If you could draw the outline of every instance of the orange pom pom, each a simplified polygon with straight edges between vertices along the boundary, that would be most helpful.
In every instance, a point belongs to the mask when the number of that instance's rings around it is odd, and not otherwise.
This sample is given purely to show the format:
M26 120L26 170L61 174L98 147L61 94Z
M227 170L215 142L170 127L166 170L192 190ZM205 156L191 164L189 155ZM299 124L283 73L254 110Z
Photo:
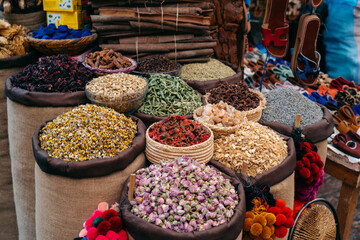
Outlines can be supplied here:
M284 207L282 210L282 214L283 214L288 218L292 218L293 214L293 211L288 207Z
M265 217L261 215L256 215L254 219L254 223L259 223L263 226L266 226L267 225L267 221Z
M254 218L255 216L253 212L247 211L245 217L248 218Z
M251 240L253 239L249 236L247 235L243 237L243 240Z
M284 224L284 225L286 228L290 228L294 225L294 221L292 217L288 218L287 218Z
M267 221L267 225L270 226L274 224L275 224L276 220L276 216L272 213L267 213L265 217Z
M287 228L283 226L280 226L275 228L275 233L276 237L280 238L284 238L286 236L287 232Z
M275 205L281 209L282 209L286 206L286 202L284 200L280 199L276 199L276 204Z
M250 231L250 232L252 235L257 237L258 236L262 233L263 228L261 224L257 223L255 223L251 226Z
M281 213L281 209L278 207L270 207L268 210L268 212L273 213L275 216Z
M271 229L270 227L266 226L263 228L262 234L261 232L261 237L264 239L270 239L272 234Z
M274 233L271 237L272 240L276 240L276 235Z
M286 220L286 219L285 215L281 214L279 214L276 216L276 220L275 225L280 226L284 224Z
M275 226L272 225L270 226L271 230L271 234L274 235L275 231Z
M254 223L252 218L245 218L244 225L243 227L244 231L250 231L250 229L253 224Z

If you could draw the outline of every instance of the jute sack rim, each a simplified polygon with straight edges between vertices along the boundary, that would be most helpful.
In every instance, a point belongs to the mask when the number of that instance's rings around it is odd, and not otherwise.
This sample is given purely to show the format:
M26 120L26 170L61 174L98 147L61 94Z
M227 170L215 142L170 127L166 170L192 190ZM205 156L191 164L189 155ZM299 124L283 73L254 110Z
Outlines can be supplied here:
M50 157L47 152L41 149L40 144L39 135L41 130L47 123L56 118L53 118L42 123L36 130L32 138L33 151L35 159L37 163L43 172L50 174L63 176L71 178L84 178L105 176L117 171L125 169L145 148L145 126L140 119L130 115L130 118L137 123L137 133L130 147L123 151L117 154L113 158L101 159L95 159L87 161L76 162L72 161L65 161L58 158Z
M241 125L237 125L230 127L223 127L215 125L199 120L200 118L195 115L197 114L194 114L198 109L202 109L203 110L206 105L205 105L198 108L193 111L193 115L194 120L195 120L208 127L215 133L213 134L230 134L235 132L240 126ZM236 111L240 113L243 118L244 118L243 121L247 121L246 114L243 112L236 110Z
M267 184L270 186L272 186L282 181L291 175L295 169L296 165L296 151L293 139L282 134L278 133L281 137L283 137L286 142L287 140L288 150L288 155L280 164L261 174L257 175L254 179L254 184L258 185L263 184ZM226 169L226 172L232 172L237 175L240 179L247 179L247 178L244 174L237 172L234 170L228 167L224 166L224 169Z
M261 92L253 90L254 89L248 89L252 92L255 93L259 96L260 99L259 106L256 107L256 108L246 111L239 111L245 114L247 116L248 120L250 120L248 116L249 115L251 115L256 114L260 112L264 109L266 108L266 99ZM207 104L212 104L208 102L208 99L210 95L210 93L208 93L205 95L204 96L206 102L205 106Z
M220 83L228 82L230 84L234 84L239 82L242 78L242 72L241 68L234 65L226 61L218 59L215 60L217 60L232 68L235 72L235 74L231 76L225 78L221 78L212 80L204 81L187 79L183 79L186 83L196 90L203 94L204 94L208 91L214 88Z
M129 178L127 180L124 184L121 196L122 196L120 201L121 205L120 208L125 226L130 235L134 237L137 240L166 240L170 239L175 240L232 240L237 238L242 230L242 228L245 218L246 207L245 192L242 184L236 175L232 172L222 171L225 166L219 163L213 164L213 160L208 164L220 171L223 176L228 179L238 192L239 202L234 210L234 214L229 222L225 223L213 228L207 230L201 231L183 233L179 233L169 229L163 229L140 218L131 213L129 200L127 195Z
M143 113L136 111L133 115L139 118L143 121L144 121L146 125L149 123L149 125L167 118L169 116L155 116ZM206 104L206 99L205 101L204 95L203 95L195 90L195 93L199 95L200 95L203 106L204 105ZM193 113L191 112L190 114L184 115L187 119L193 119Z
M327 139L333 133L334 129L333 117L329 111L325 106L318 104L322 110L323 112L323 116L321 120L311 125L305 126L302 130L303 135L304 133L305 138L310 140L314 143L317 143ZM269 126L270 127L278 132L287 136L291 136L294 132L294 128L291 126L283 124L278 123L261 121L260 123L263 125Z
M20 67L25 66L30 63L37 58L38 54L37 52L33 50L34 51L29 51L29 52L23 55L16 55L1 59L0 60L0 69L5 69L9 68Z
M22 104L27 106L46 107L61 107L72 106L91 102L86 97L85 91L80 91L68 93L64 93L54 92L50 93L46 92L33 92L13 86L11 82L15 75L10 75L7 79L5 83L5 92L7 97L14 102Z

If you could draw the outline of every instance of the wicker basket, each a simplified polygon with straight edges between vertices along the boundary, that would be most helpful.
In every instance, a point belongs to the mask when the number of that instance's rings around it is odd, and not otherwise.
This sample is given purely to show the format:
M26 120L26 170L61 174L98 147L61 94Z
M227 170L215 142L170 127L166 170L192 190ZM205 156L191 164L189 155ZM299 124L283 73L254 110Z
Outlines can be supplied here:
M27 35L27 39L28 39L31 46L38 51L44 54L49 55L60 54L77 55L83 52L94 44L97 39L98 34L94 33L92 35L80 38L72 39L59 40L37 39L32 37L33 33L29 32Z
M215 139L220 137L224 135L229 135L236 132L235 131L239 128L239 125L230 127L224 127L218 126L204 122L198 119L200 118L196 116L195 111L197 111L199 109L203 109L204 107L203 105L195 110L194 111L193 116L194 120L195 120L208 127L213 131L214 137ZM247 121L247 119L245 115L245 113L241 112L244 118L244 119L242 120Z
M266 99L261 92L255 91L251 89L249 89L250 91L255 93L258 94L259 98L260 98L260 102L259 106L255 108L248 111L240 111L244 113L245 113L247 120L257 122L261 119L263 109L265 108L266 103ZM210 95L210 93L209 93L204 96L206 101L206 104L208 104L208 98Z
M186 147L176 147L163 144L155 141L149 137L149 129L155 124L153 124L146 130L146 146L145 153L147 158L151 163L158 164L163 160L167 160L170 161L182 156L186 155L202 163L206 163L209 162L213 155L214 151L214 135L209 127L205 126L211 134L209 138L204 142L194 145Z

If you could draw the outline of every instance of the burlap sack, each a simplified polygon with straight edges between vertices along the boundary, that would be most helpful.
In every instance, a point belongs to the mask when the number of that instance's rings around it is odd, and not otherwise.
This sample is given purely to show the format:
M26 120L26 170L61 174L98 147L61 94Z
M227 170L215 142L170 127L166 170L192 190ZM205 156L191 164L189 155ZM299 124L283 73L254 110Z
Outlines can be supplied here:
M8 98L7 103L8 122L9 144L14 196L19 236L19 240L31 240L36 239L35 232L35 191L34 168L35 163L32 148L31 139L35 130L43 121L56 116L73 108L72 106L87 102L85 92L80 92L75 94L38 93L25 91L11 86L11 76L6 81L5 91Z
M163 229L159 227L133 215L130 210L130 205L127 194L128 188L127 186L129 179L125 182L121 196L121 207L120 205L123 221L129 234L136 240L196 240L226 240L241 239L242 233L241 233L243 224L245 217L246 207L245 194L242 183L239 180L236 175L229 171L230 176L222 170L225 166L221 164L212 164L213 159L209 164L213 166L223 173L224 177L230 179L231 182L237 190L239 195L239 202L234 211L235 213L229 222L207 230L197 232L185 233L180 233L167 229Z
M331 114L327 108L319 104L318 104L321 108L324 114L322 119L318 122L311 125L307 126L302 129L302 134L304 134L305 138L311 141L316 145L318 149L318 153L320 156L323 163L325 164L326 160L327 150L327 139L333 133L334 127L333 119ZM261 122L261 124L268 126L272 128L278 132L287 136L291 136L294 132L294 128L290 126L282 124L277 123L265 122Z
M183 79L186 83L196 90L202 94L206 94L208 92L212 89L217 87L219 83L224 83L226 82L230 84L238 84L243 79L242 74L241 68L238 67L228 62L221 60L219 61L223 62L226 65L232 68L232 69L237 73L232 76L220 79L205 81L197 81L189 79Z
M129 175L145 165L145 157L143 153L145 146L145 125L137 118L131 116L133 120L137 122L138 131L130 147L111 158L107 159L97 159L82 162L64 161L60 159L50 157L40 146L39 135L40 131L48 121L42 123L36 130L32 139L34 156L36 161L35 174L36 204L36 238L40 240L45 239L49 239L56 235L56 239L71 239L78 234L82 227L83 222L91 215L93 210L97 207L98 203L103 201L113 203L119 200L123 184Z

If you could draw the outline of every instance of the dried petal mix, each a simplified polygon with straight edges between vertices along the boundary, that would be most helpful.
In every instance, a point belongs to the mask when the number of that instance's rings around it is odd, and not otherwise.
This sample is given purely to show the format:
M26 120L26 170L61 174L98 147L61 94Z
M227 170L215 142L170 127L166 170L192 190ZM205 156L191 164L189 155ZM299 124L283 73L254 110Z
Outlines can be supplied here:
M59 116L55 119L47 123L41 131L40 136L41 148L47 152L52 157L61 159L67 161L83 161L95 159L101 159L114 157L118 153L130 147L131 143L137 132L137 124L130 118L113 110L113 109L90 104L86 104L75 108L72 110Z
M198 144L205 141L210 137L210 133L204 126L200 124L195 121L187 119L185 116L176 115L172 115L159 122L154 124L149 130L149 137L155 141L164 144L177 147L185 147L193 145Z
M141 169L136 172L136 180L135 199L129 203L132 205L131 212L138 217L165 229L170 229L177 232L189 232L206 230L228 222L234 214L234 209L238 204L239 200L238 195L234 187L229 180L224 178L221 173L214 168L197 162L188 157L184 156L172 162L164 162Z
M279 135L274 131L267 127L255 122L248 121L240 124L239 129L234 134L223 136L220 138L215 140L214 145L214 159L233 169L238 172L242 171L245 163L247 167L247 174L252 177L254 177L280 164L288 155L288 149L287 142Z

